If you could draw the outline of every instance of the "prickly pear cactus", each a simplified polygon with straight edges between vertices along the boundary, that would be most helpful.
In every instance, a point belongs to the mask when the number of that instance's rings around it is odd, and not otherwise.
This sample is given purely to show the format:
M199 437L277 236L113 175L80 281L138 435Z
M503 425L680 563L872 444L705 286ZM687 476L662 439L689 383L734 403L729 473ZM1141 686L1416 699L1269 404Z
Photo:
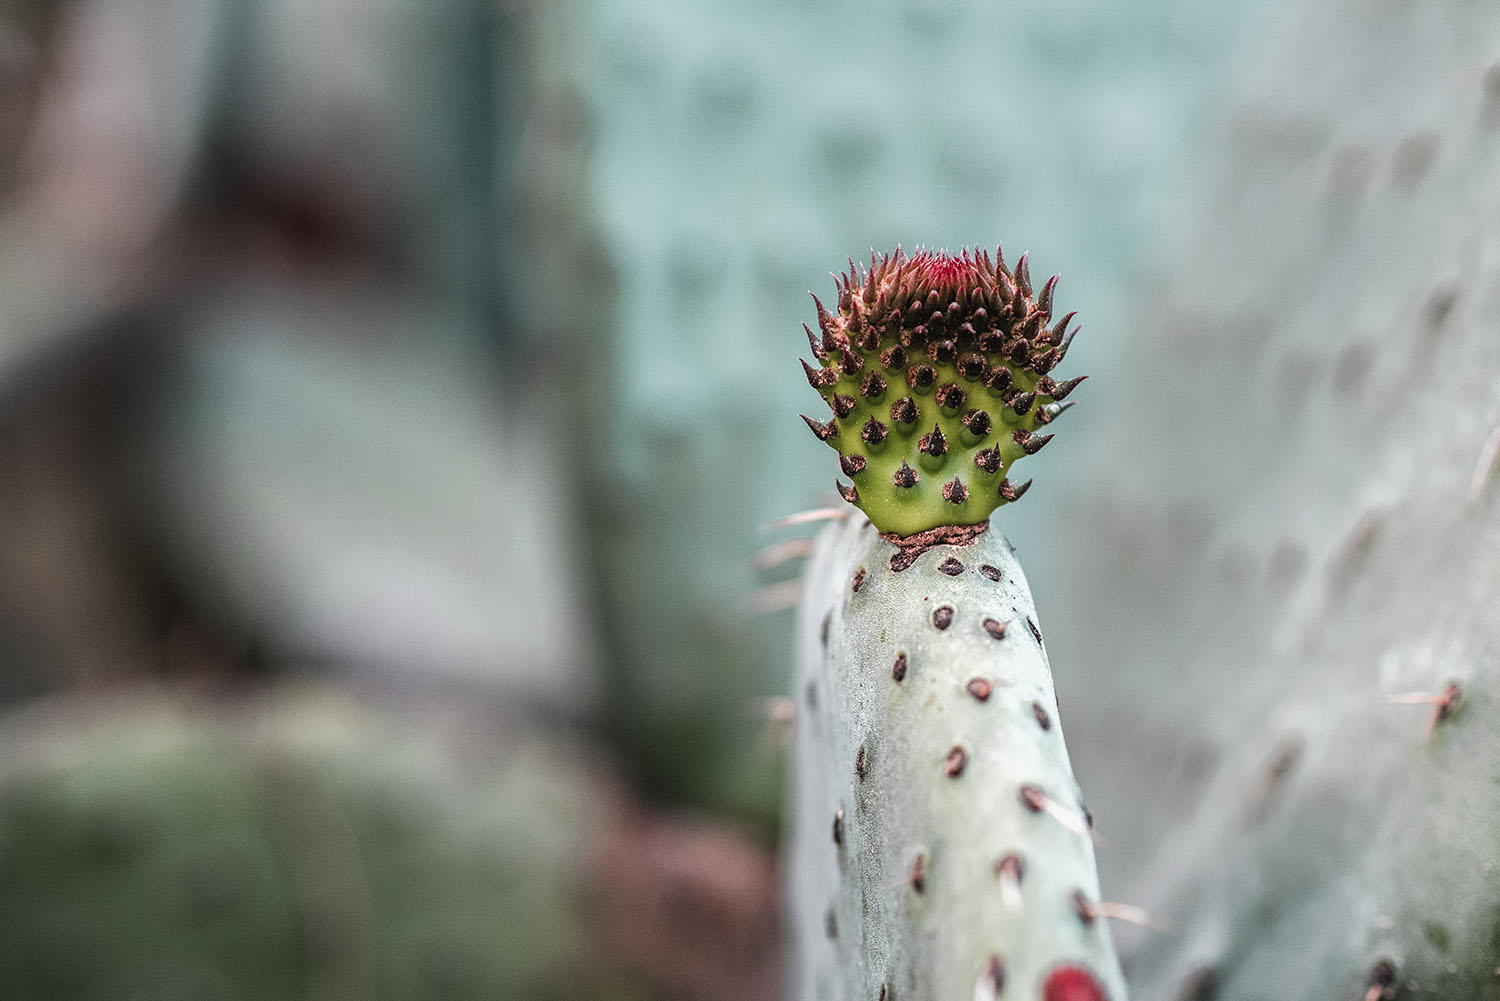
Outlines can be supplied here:
M862 288L842 278L838 318L819 309L824 338L813 346L830 377L809 376L835 403L829 438L864 442L841 450L847 472L851 457L872 455L852 477L871 486L854 497L877 521L852 514L817 538L808 567L798 629L797 713L788 871L793 938L793 996L811 1001L925 1001L1005 998L1044 1001L1125 1001L1125 989L1100 902L1090 816L1070 767L1042 636L1025 579L1004 536L987 527L987 515L1002 500L1003 468L1023 451L1005 446L989 481L975 477L966 503L934 489L909 499L900 495L902 471L944 458L921 449L913 427L871 440L860 424L882 422L874 407L899 408L888 388L847 406L838 402L847 381L904 369L906 385L940 421L962 426L963 404L944 407L933 398L947 377L970 385L949 390L982 398L1001 380L1010 415L996 420L1023 431L1038 415L1036 400L1018 401L1016 395L1057 398L1043 362L1004 368L994 357L1020 358L1022 338L1002 321L981 333L964 325L1002 315L1013 301L1032 334L1026 359L1060 350L1041 321L1050 307L1051 282L1036 303L1025 298L1025 264L1009 298L998 292L1009 272L980 255L900 257L875 260ZM983 342L990 355L964 377L965 350ZM971 456L981 455L984 435L954 432ZM970 273L983 293L955 291L952 274ZM910 302L890 315L873 306Z

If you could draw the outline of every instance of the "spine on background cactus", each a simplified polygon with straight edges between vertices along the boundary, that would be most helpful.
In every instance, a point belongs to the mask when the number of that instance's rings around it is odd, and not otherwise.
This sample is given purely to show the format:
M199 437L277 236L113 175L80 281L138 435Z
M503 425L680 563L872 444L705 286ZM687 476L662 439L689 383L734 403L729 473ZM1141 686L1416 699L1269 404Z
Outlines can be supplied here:
M990 512L1020 495L1005 476L1010 463L1041 446L1034 430L1062 412L1060 400L1079 380L1057 384L1047 374L1067 349L1067 318L1050 325L1054 278L1033 296L1024 256L1012 272L1000 255L895 252L839 278L837 311L818 306L820 334L808 333L819 368L803 367L834 413L826 424L808 420L818 437L835 446L853 486L839 489L861 511L819 535L808 566L797 637L798 705L788 857L795 997L808 1001L1126 1001L1124 984L1101 908L1088 813L1069 765L1042 636L1024 576L1002 534L987 530Z

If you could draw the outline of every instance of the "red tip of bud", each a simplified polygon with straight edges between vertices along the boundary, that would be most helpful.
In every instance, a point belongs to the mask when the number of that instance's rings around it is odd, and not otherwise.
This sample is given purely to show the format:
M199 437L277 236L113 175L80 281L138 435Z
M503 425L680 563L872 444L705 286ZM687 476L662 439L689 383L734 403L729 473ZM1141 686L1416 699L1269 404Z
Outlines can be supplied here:
M911 262L923 284L944 288L967 284L978 280L978 269L968 252L958 255L942 252L920 251Z

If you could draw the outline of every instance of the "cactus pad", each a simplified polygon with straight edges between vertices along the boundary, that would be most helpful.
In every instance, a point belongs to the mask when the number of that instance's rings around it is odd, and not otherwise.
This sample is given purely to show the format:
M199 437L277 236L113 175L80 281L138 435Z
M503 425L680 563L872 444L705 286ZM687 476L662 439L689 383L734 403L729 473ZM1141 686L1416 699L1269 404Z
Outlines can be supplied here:
M1069 763L1050 667L1027 581L1003 533L988 530L962 545L934 545L898 570L889 560L894 548L857 515L825 530L813 543L797 630L797 724L794 738L786 868L793 944L791 997L806 1001L926 1001L973 998L994 1001L1126 1001L1127 993L1107 923L1101 918L1090 814Z
M1030 484L1013 485L1006 477L1012 463L1041 449L1053 435L1036 433L1070 405L1062 402L1083 377L1057 383L1049 374L1065 354L1075 332L1068 329L1073 313L1052 322L1056 275L1034 292L1025 255L1011 269L1001 253L964 249L958 254L922 250L909 257L900 250L872 258L868 268L851 267L836 279L836 309L830 312L814 294L819 331L806 330L818 368L803 362L806 378L833 411L826 423L803 416L814 435L839 451L841 468L851 485L837 484L842 497L859 507L882 533L904 538L944 526L985 525L996 506L1018 499Z

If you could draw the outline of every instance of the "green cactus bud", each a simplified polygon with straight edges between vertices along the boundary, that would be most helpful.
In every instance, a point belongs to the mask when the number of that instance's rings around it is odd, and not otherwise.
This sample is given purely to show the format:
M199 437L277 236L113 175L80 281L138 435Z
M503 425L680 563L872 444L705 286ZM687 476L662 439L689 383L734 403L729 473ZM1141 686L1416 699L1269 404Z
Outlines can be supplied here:
M1013 488L1005 475L1013 462L1040 449L1052 436L1033 433L1068 409L1061 402L1082 378L1057 383L1047 374L1063 358L1072 339L1072 312L1051 324L1056 275L1034 294L1025 254L1011 270L1001 253L964 249L958 255L922 250L909 257L899 249L836 277L837 306L831 311L814 295L819 333L806 328L818 369L803 361L806 378L833 411L827 424L804 417L816 436L837 450L852 486L838 486L845 499L859 507L881 533L904 538L947 526L985 525L995 508L1018 498L1025 488Z

